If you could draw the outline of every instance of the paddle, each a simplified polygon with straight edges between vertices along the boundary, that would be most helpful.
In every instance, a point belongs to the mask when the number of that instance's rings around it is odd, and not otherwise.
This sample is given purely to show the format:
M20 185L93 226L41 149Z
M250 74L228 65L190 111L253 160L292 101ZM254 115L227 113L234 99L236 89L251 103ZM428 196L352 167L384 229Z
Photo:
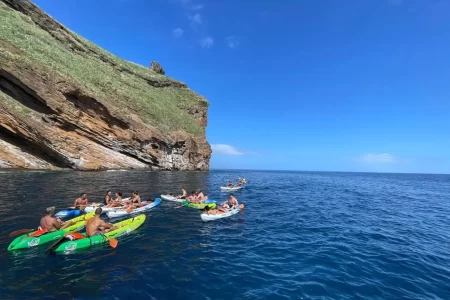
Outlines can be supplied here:
M10 233L9 235L10 237L14 237L20 235L34 231L36 231L36 229L20 229L22 230L17 230Z
M104 234L100 233L102 236L108 240L109 244L112 248L116 248L118 244L118 240L114 238L110 238L105 236Z
M46 249L45 252L52 252L54 250L67 240L65 235L64 237L63 237L59 240Z

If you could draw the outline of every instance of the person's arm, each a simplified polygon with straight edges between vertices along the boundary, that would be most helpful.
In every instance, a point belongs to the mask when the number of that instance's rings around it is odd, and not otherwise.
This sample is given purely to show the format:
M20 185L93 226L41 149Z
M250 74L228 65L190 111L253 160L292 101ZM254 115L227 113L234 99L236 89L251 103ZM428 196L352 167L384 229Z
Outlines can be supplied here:
M53 219L52 226L58 230L62 228L62 224L58 222L58 221L57 219Z
M73 206L74 207L76 208L77 204L77 200L79 199L75 199Z

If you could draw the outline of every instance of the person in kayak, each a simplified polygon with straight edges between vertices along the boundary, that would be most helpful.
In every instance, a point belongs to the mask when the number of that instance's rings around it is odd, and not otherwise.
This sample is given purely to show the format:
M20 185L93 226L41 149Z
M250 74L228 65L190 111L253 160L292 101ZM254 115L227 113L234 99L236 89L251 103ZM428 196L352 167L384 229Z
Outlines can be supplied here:
M112 203L113 199L112 201L111 195L111 191L108 190L106 193L106 195L104 197L104 205L108 207L110 207Z
M192 191L191 194L186 200L192 203L199 204L201 203L201 201L199 197L197 192L196 191Z
M41 218L40 223L39 229L48 231L49 232L57 231L58 230L63 229L73 224L74 223L70 221L66 222L63 222L59 219L56 218L54 214L55 212L55 207L48 207L45 212L46 214L45 216Z
M88 202L87 195L86 193L81 193L80 197L76 199L73 206L77 209L81 210L88 206Z
M197 197L200 202L206 200L208 200L208 196L205 196L201 190L197 193Z
M137 208L141 206L141 199L139 195L138 191L133 191L132 194L131 200L129 206L132 206L134 210L136 208Z
M233 183L232 180L229 180L227 187L232 188L233 187Z
M103 221L100 217L102 212L102 208L98 207L95 211L95 216L87 221L85 226L86 228L86 233L88 237L93 237L93 236L105 234L106 232L117 229L113 224Z
M182 189L182 195L175 197L178 199L186 199L187 193L184 187L180 188Z
M229 210L231 210L237 207L239 204L237 200L234 196L233 194L230 194L228 199L221 204L217 209L220 211L225 212Z

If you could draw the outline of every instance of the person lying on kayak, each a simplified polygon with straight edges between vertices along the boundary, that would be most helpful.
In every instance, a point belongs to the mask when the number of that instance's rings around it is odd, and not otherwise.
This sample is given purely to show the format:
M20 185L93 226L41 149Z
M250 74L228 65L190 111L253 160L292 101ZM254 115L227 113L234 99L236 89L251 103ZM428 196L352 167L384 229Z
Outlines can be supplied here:
M80 197L76 199L73 206L77 209L81 210L88 206L88 202L87 195L86 193L81 193Z
M98 207L95 211L95 216L87 221L85 226L86 228L86 233L88 237L104 234L109 231L117 229L113 224L103 221L100 217L102 212L102 208Z
M46 214L45 216L41 218L39 228L43 230L47 230L49 232L57 231L58 230L63 229L73 224L74 223L70 221L66 222L63 222L59 219L56 218L54 214L55 212L55 207L48 207L45 212Z
M178 199L186 199L187 193L184 187L182 187L182 195L178 196L175 197Z
M106 195L104 197L104 205L108 207L110 207L111 203L112 205L111 191L108 190L106 193Z

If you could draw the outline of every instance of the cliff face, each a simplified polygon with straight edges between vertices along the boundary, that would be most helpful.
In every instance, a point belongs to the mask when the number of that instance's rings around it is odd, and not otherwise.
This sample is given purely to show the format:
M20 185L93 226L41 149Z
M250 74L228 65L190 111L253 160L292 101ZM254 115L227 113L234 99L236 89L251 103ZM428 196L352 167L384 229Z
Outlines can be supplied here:
M67 29L30 2L25 0L0 0L0 168L60 169L67 168L84 170L101 169L208 170L211 150L205 136L208 102L202 97L193 92L183 83L157 73L152 70L118 58L98 47Z

